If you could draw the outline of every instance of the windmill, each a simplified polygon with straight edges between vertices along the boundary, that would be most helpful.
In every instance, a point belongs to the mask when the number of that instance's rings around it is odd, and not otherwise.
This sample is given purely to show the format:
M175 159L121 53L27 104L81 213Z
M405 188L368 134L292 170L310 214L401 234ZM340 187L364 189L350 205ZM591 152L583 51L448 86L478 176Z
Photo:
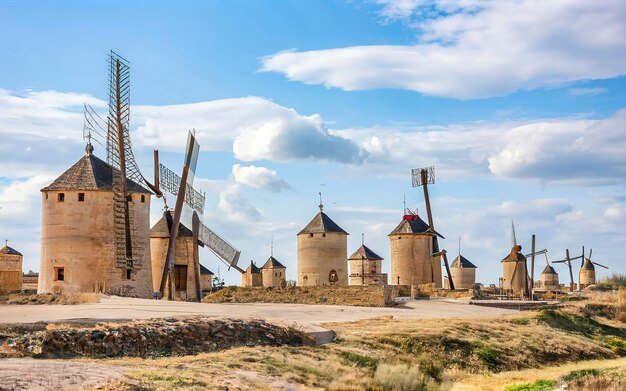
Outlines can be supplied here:
M173 300L175 288L174 267L175 245L183 208L183 204L187 204L193 211L192 218L192 228L194 243L193 256L197 294L198 299L201 299L200 283L199 246L208 248L222 261L240 272L245 272L237 266L240 252L200 221L200 215L204 214L205 195L193 188L193 180L199 152L199 145L195 139L195 131L189 132L184 163L181 177L163 165L159 164L157 187L177 197L169 237L168 248L160 283L160 293L163 298L168 284L167 295L169 300ZM159 154L155 152L156 162ZM166 214L168 208L165 201Z
M130 194L127 188L127 180L131 180L147 189L151 190L160 196L160 192L142 175L134 157L129 131L130 115L130 63L114 51L110 51L108 58L109 67L108 106L108 113L106 120L99 116L90 105L84 105L84 121L83 136L86 140L88 149L93 150L91 143L92 139L107 148L107 162L112 168L113 215L114 229L115 267L131 269L135 267L141 267L141 260L146 244L141 239L142 235L138 235L135 225L134 208L129 208Z
M512 220L511 225L511 237L512 247L509 255L502 260L503 266L503 289L508 290L512 290L515 294L522 293L523 297L529 297L529 287L527 262L526 257L520 252L522 248L517 242L515 231L514 223Z
M573 278L572 261L573 260L580 258L580 255L579 257L571 258L570 256L569 249L566 249L566 258L562 260L552 261L552 263L566 263L569 269L570 281L570 289L569 287L570 292L574 290L574 282Z
M529 297L532 301L532 292L534 288L534 276L535 256L543 254L546 256L546 262L548 262L547 253L547 249L536 251L535 247L536 237L533 233L531 240L531 253L525 255L525 259L531 258L531 272L529 278L530 287L526 289L529 293ZM525 262L526 272L528 272L527 264ZM514 226L513 228L513 235L514 233Z
M445 249L440 251L438 243L437 234L434 228L434 225L428 190L428 184L435 184L435 175L434 166L430 166L412 170L412 187L423 187L425 203L428 217L429 230L434 233L433 238L432 247L433 251L432 256L441 256L443 259L449 283L450 289L455 290L447 257L447 253Z

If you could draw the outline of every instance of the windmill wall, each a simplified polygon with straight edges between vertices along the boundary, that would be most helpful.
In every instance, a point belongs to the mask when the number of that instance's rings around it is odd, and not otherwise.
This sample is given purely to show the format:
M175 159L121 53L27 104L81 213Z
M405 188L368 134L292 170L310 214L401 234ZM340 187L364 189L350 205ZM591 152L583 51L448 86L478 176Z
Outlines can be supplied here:
M580 270L579 275L579 290L584 290L587 286L596 284L596 279L595 270L591 269L584 269L584 268Z
M432 245L432 240L433 236L429 234L407 233L393 233L389 235L390 241L391 265L391 284L396 285L414 285L434 283L436 287L442 287L442 274L439 256L430 256L433 252Z
M262 279L262 287L272 287L281 288L286 286L285 274L286 268L276 268L264 267L261 269Z
M450 267L450 273L456 290L457 289L471 289L475 286L476 276L476 268ZM446 285L448 285L448 282L446 278ZM449 285L445 287L449 289Z
M264 286L263 283L263 277L260 271L256 272L251 271L249 267L242 275L242 287L260 287Z
M38 293L69 292L95 292L148 298L152 297L152 281L149 234L150 194L132 194L132 202L128 204L131 209L138 242L142 243L141 265L135 265L128 280L127 269L116 267L113 215L113 192L105 190L43 190L42 191L42 216L40 273L38 283ZM84 201L79 201L79 193L84 194ZM145 202L140 202L143 195ZM63 194L62 202L59 194Z
M502 260L503 273L502 288L515 294L524 294L526 288L527 276L526 264L524 256L518 251L521 251L521 246L517 245L512 248L510 255Z
M385 273L381 273L382 267L382 260L362 259L349 259L350 274L349 277L349 285L387 285L388 275Z
M558 275L559 274L553 273L542 273L540 276L540 280L542 289L547 290L560 290Z
M22 255L12 254L0 254L0 292L4 293L11 292L18 292L22 290L22 281L23 277L22 270Z
M175 285L177 288L174 297L179 300L200 300L197 296L196 273L198 273L194 259L194 244L193 237L188 236L182 237L179 236L175 242L175 254L174 258L175 272ZM152 288L155 293L159 291L168 248L169 237L151 237L152 277ZM201 289L211 289L212 282L209 277L208 288L206 287L207 282L201 284Z
M347 237L346 233L332 232L324 233L302 233L297 235L298 251L298 286L327 286L331 285L340 286L348 286L347 258ZM330 278L332 272L336 273L337 281L333 282Z

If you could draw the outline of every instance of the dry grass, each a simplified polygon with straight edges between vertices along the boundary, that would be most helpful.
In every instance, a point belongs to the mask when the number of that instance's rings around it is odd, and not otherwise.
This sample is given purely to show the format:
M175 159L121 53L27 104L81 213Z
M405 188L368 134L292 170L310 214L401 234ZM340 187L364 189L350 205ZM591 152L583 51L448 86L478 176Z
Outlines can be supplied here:
M20 305L41 305L46 304L69 305L95 303L99 303L99 296L95 293L80 293L54 294L50 293L42 294L28 294L14 293L4 297L4 302L7 304Z
M586 368L613 368L626 365L625 352L615 351L605 344L610 339L624 341L626 329L612 328L592 320L558 312L545 310L508 317L492 319L450 319L445 322L435 319L408 320L380 319L325 325L337 332L337 340L324 346L235 348L226 351L183 357L106 359L101 362L134 368L125 386L149 389L226 389L286 389L377 390L427 390L448 389L458 382L460 389L501 389L505 385L534 382L541 379L556 380L573 371Z
M327 287L288 287L284 289L270 288L254 288L228 287L206 296L202 301L209 303L252 303L256 302L275 303L320 304L384 307L383 286L367 286Z

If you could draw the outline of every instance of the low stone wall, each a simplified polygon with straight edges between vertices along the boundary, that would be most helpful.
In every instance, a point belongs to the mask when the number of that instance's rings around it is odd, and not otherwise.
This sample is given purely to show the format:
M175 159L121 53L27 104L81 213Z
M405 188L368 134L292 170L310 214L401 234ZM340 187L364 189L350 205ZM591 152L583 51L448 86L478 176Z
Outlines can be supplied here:
M92 326L79 326L47 324L6 326L0 330L0 356L69 357L79 356L96 357L113 357L117 356L138 357L177 355L189 355L235 347L265 345L271 346L288 345L310 345L314 343L313 338L297 328L275 325L261 320L213 319L199 317L186 319L156 319L117 324L99 324Z
M370 285L368 286L338 286L302 287L272 288L228 287L204 297L203 302L214 303L252 303L256 302L275 303L316 304L380 307L393 305L393 301L396 296L390 286Z

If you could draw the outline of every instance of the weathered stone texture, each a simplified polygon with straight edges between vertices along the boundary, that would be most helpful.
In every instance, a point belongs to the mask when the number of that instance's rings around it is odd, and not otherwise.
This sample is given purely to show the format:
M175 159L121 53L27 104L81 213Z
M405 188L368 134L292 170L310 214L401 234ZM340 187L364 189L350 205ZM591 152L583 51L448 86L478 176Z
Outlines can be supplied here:
M297 236L298 248L298 286L326 286L331 285L344 286L348 285L347 258L347 236L345 233L327 232L329 233L302 233ZM337 282L330 281L330 277L333 270L337 276Z
M143 244L140 268L135 266L128 280L126 268L116 268L115 257L113 211L113 191L46 190L42 192L42 222L41 263L38 287L38 293L69 292L96 292L150 298L152 294L152 272L151 268L149 227L150 205L150 195L146 193L142 204L141 199L142 194L132 194L132 201L129 205L133 210L135 218L133 223L138 236L137 241ZM55 280L55 267L64 267L64 281ZM58 193L64 193L64 202L59 202ZM79 193L84 193L84 201L79 202Z

